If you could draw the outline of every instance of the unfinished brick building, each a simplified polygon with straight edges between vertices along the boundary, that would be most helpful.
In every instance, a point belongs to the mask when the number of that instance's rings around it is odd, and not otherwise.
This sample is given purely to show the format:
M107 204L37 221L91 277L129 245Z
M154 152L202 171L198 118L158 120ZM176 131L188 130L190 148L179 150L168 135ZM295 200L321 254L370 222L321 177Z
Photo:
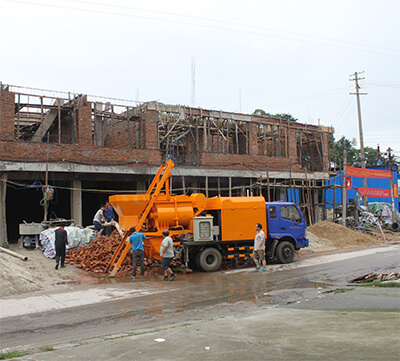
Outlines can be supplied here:
M75 224L87 226L92 223L93 215L108 196L117 192L143 192L160 166L169 156L177 164L172 173L172 191L176 193L203 192L208 196L223 195L263 195L268 200L285 200L294 201L301 206L310 222L324 218L323 181L329 178L329 134L334 133L332 128L302 124L281 119L180 106L167 105L155 102L141 103L90 96L25 88L0 84L0 122L1 228L10 241L18 239L18 224L24 221L30 222L43 220L43 209L40 204L43 197L42 188L46 183L54 188L54 195L49 207L49 217L61 217L75 220Z

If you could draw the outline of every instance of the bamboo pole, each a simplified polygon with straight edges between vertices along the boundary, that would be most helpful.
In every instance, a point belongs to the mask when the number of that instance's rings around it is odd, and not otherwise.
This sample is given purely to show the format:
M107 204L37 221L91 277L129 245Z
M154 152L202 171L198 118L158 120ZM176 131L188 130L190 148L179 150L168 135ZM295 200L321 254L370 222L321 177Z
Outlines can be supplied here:
M17 253L2 247L0 247L0 251L1 251L10 255L18 258L24 261L27 261L29 257L21 255Z

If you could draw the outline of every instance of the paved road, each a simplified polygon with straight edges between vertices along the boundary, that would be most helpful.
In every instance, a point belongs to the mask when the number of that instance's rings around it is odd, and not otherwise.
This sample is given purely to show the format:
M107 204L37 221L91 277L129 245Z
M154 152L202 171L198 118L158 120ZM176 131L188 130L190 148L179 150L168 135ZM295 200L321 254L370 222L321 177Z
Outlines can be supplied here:
M31 346L50 345L62 342L79 341L112 334L128 333L137 330L155 329L167 325L213 319L236 314L240 309L244 312L256 312L274 305L281 305L289 303L295 308L309 304L316 308L320 307L315 299L327 295L328 291L346 286L351 279L371 271L385 271L400 270L400 246L392 246L362 251L299 260L289 265L270 265L267 273L261 274L250 269L181 275L173 282L163 282L156 278L115 283L107 283L88 287L74 286L68 291L32 295L0 300L1 342L0 349L14 349ZM359 296L346 300L341 308L376 309L376 303L363 303L359 301L365 297ZM399 297L396 293L384 300L386 310L399 310ZM382 300L378 300L378 306L382 304Z

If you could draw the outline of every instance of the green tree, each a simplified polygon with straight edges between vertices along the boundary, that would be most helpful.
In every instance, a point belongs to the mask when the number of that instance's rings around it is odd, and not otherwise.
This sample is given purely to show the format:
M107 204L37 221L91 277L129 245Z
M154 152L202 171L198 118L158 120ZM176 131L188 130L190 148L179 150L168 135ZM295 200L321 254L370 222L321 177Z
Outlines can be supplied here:
M330 150L331 160L336 168L343 168L344 153L345 149L347 153L347 164L351 166L361 167L361 153L360 149L356 149L357 143L356 139L354 137L351 141L347 138L343 137L336 141L332 135L330 135ZM377 166L379 162L382 165L398 164L395 158L390 160L387 152L379 154L378 150L369 146L365 146L364 149L366 162L366 166Z
M268 117L275 118L279 118L294 122L298 121L298 119L293 117L291 114L287 113L281 113L273 114L265 112L263 109L256 109L253 113L253 115Z
M347 154L347 165L354 166L357 159L357 149L355 149L356 141L354 137L351 141L343 136L336 142L331 134L330 137L331 142L330 145L331 156L331 160L334 164L335 168L342 168L344 161L344 150Z
M379 153L377 149L367 146L364 149L366 162L366 166L374 166L378 165L379 155ZM358 167L362 167L361 160L361 150L357 149L356 150L356 156L354 160L354 166ZM382 157L381 158L381 163L386 165L387 161L388 160Z

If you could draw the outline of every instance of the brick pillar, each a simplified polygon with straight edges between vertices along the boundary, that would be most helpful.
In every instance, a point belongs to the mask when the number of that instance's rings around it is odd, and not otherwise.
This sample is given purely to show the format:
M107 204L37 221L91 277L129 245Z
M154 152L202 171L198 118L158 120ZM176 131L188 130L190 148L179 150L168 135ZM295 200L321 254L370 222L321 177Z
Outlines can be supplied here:
M254 156L259 154L258 153L257 133L257 123L252 123L249 123L249 154Z
M79 96L77 113L78 131L78 143L86 145L93 145L92 132L92 113L91 108L92 106L90 102L87 102L86 96Z
M323 132L322 135L322 142L323 156L323 160L322 169L325 170L329 170L329 133L327 132Z
M151 111L147 110L144 114L145 118L144 127L144 138L143 142L145 150L146 149L158 149L158 128L157 121L158 117L156 111Z
M297 147L296 130L291 128L288 128L288 156L297 158Z
M14 117L15 98L15 94L8 91L9 90L4 90L0 89L0 140L14 140L14 123L15 115Z

